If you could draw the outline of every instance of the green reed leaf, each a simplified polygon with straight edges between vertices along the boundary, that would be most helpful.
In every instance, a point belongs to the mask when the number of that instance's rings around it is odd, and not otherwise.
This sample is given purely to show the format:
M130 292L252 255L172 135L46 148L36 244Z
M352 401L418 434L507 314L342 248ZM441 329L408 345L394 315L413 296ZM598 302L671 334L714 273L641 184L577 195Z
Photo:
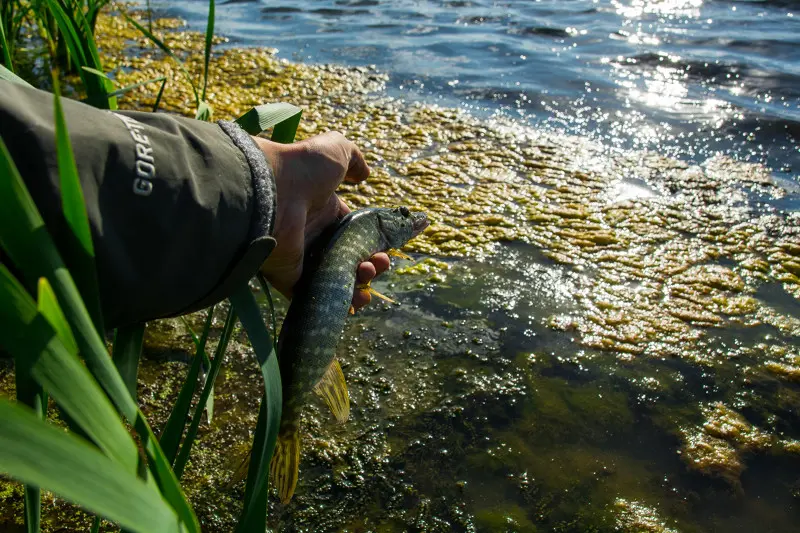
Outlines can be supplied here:
M209 11L207 21L207 27L205 37L205 51L204 62L203 85L201 100L205 102L209 69L209 65L211 54L211 50L213 42L213 38L215 21L215 0L209 0Z
M183 317L181 317L189 330L195 342L196 352L185 379L160 438L160 443L170 464L174 464L181 438L184 431L187 418L191 405L191 401L195 391L202 364L208 359L205 349L213 317L214 305L208 311L201 339L197 339L196 335Z
M4 65L9 71L13 72L13 63L8 42L5 33L4 29L6 25L3 17L0 11L0 48L2 48Z
M102 72L102 66L93 36L86 20L79 7L56 0L42 0L47 9L39 16L52 16L58 28L60 35L70 54L71 59L76 62L81 80L87 93L87 102L92 106L104 109L116 109L116 99L107 96L112 87L110 80L94 76L88 76L83 67L87 67ZM47 21L39 20L43 27L48 28Z
M190 334L196 349L195 357L201 361L201 369L203 372L203 381L207 378L208 372L211 366L211 361L206 352L205 347L210 330L214 306L212 306L207 317L202 333L202 337L198 338L185 316L180 317ZM209 424L212 420L213 416L214 390L214 384L212 383L208 400L204 408L207 414Z
M72 272L82 297L87 306L96 329L99 333L104 331L98 282L94 259L95 255L84 197L63 112L57 75L53 77L57 156L58 163L63 214L70 231L64 240L61 251L66 258L66 262L72 266Z
M132 473L136 473L138 462L138 452L136 446L104 393L77 356L77 352L70 352L58 333L69 329L47 280L42 278L39 285L38 306L21 285L4 266L0 265L0 333L4 347L16 358L16 371L30 376L49 392L62 409L71 417L100 449Z
M199 109L201 101L198 94L196 86L193 81L191 76L180 59L173 53L171 49L153 34L132 18L128 14L122 13L126 20L130 23L166 54L175 61L191 86L195 99L195 104Z
M152 112L157 112L159 107L166 84L166 77L162 82L153 107Z
M259 272L256 277L261 287L265 294L268 304L270 312L270 329L274 342L276 339L278 334L275 308L270 287L265 277ZM275 345L277 351L277 344L276 346Z
M297 114L293 115L287 119L280 122L275 125L270 139L275 142L287 144L294 142L297 128L298 128L302 113L300 109Z
M211 121L213 114L213 108L205 101L201 100L199 103L198 108L195 115L195 120L207 121Z
M276 347L261 317L259 309L248 284L244 284L231 295L230 299L240 318L257 357L264 381L265 393L262 400L250 458L242 513L237 526L237 533L266 530L267 503L269 483L269 467L274 450L281 417L282 403L281 377L277 360ZM303 110L289 104L269 104L255 107L236 121L249 133L257 134L273 126L272 141L283 143L293 143ZM273 313L273 332L275 330ZM271 304L271 295L267 293Z
M265 430L255 434L249 466L242 512L237 527L236 532L263 531L266 527L266 496L268 488L269 466L276 443L282 407L281 377L274 345L261 316L260 310L247 282L230 295L230 300L245 329L256 356L264 382L264 395L261 409L265 410L259 417L263 422Z
M162 82L161 91L163 91L163 88L166 81L166 76L159 76L154 78L144 81L133 84L116 90L109 94L112 96L119 97L139 87L152 83L158 82ZM159 95L159 101L160 99L160 93Z
M0 471L26 483L45 488L93 512L104 516L130 530L145 533L178 533L182 531L181 522L170 507L155 490L126 469L80 438L41 421L30 409L0 398L0 467Z
M144 332L146 323L141 323L122 327L116 329L113 345L112 354L113 361L134 401L137 399L137 382L139 362L142 350Z
M102 71L85 65L81 67L83 70L96 75L100 77L108 80L114 82L108 77L109 76Z
M288 132L291 128L293 123L295 132L299 121L302 110L296 106L286 103L274 103L260 105L253 108L235 120L235 122L251 135L256 135L285 122L290 121L285 127ZM294 136L292 133L290 141L272 139L278 142L292 142ZM281 139L288 138L288 135L280 134Z
M22 365L17 362L15 371L16 393L17 401L30 407L39 419L45 419L47 410L48 396L30 374L22 369ZM24 489L24 522L27 533L36 533L40 531L41 517L41 491L39 487L27 484Z
M0 64L0 79L14 83L16 83L30 87L34 87L22 78L18 76L12 71Z
M223 361L225 352L236 321L236 314L233 309L229 309L221 335L216 348L212 365L207 377L190 424L185 436L183 444L176 459L174 470L176 475L180 478L190 455L191 449L196 438L197 433L202 416L203 409L208 400L209 394L217 377Z
M0 196L3 200L3 207L0 211L0 244L14 264L25 274L27 283L36 282L41 277L46 277L52 286L88 367L119 411L131 424L138 434L143 448L148 458L151 470L164 496L180 517L189 532L199 533L199 524L182 490L145 418L131 397L124 382L108 356L103 339L98 335L70 273L65 267L24 183L4 143L0 138Z

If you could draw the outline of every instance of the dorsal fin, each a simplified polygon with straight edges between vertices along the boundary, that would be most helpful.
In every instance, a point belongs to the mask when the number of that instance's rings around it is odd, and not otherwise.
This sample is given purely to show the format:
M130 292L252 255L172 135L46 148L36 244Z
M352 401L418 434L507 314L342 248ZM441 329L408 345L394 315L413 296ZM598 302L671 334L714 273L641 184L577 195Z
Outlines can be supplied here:
M339 423L345 423L349 417L349 395L343 373L340 365L338 361L334 359L320 381L315 387L315 391L323 398Z

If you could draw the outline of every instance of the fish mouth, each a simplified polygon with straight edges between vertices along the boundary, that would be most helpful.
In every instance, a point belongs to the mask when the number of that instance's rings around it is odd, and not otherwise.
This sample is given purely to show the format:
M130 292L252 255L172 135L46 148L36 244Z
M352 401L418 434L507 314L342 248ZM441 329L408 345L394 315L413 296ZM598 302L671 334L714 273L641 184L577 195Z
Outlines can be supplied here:
M412 233L412 238L418 235L428 227L430 223L425 212L413 212L411 215L413 232Z

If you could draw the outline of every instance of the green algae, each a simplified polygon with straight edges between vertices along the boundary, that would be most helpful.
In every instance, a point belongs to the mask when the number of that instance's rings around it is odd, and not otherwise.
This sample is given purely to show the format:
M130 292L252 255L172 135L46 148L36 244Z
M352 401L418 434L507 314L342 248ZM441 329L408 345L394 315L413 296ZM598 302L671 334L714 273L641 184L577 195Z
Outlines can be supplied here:
M475 521L477 526L486 530L501 533L535 533L540 530L527 518L527 512L518 506L503 507L478 511L475 516Z
M616 514L617 526L618 530L625 533L679 533L678 530L667 527L664 521L655 509L640 502L619 498L614 501L613 508Z

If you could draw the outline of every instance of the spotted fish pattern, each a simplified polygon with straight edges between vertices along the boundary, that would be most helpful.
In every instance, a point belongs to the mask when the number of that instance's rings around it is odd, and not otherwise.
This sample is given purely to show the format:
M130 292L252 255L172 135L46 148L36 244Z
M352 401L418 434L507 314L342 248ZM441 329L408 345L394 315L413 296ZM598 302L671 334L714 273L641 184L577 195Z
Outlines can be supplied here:
M279 337L278 354L283 386L283 407L278 439L271 466L272 479L284 504L292 498L297 482L300 450L299 433L300 414L315 389L325 400L340 423L346 421L349 414L349 398L341 369L335 358L335 351L349 311L356 279L356 266L376 253L400 247L427 227L428 223L425 213L411 211L405 207L392 208L375 208L356 211L343 218L338 225L320 238L306 259L303 276L294 289L294 295Z

